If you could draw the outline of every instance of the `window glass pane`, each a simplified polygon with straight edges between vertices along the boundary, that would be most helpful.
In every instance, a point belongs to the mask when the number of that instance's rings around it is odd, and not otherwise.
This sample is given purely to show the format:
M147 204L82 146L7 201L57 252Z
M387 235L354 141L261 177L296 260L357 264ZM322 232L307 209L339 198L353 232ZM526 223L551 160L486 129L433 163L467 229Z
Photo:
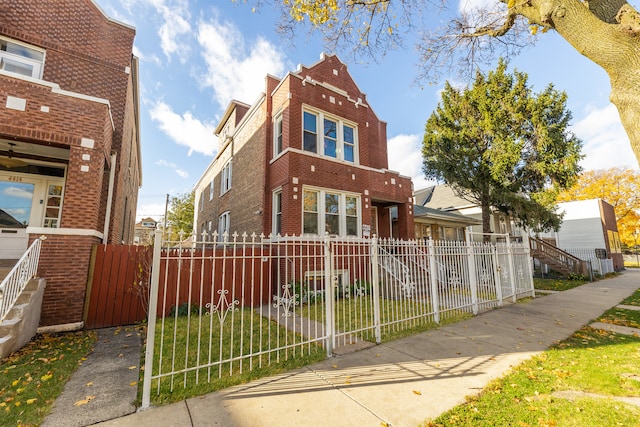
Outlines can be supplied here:
M23 57L33 59L39 61L43 61L43 53L34 49L4 40L0 41L0 50L15 54Z
M344 130L344 139L345 143L353 144L354 142L354 129L346 125L345 124L343 128Z
M314 133L317 133L317 128L316 115L313 114L308 112L304 112L304 130L307 131Z
M356 216L357 214L357 199L356 197L346 196L346 215L352 216Z
M0 69L29 77L33 76L34 71L32 65L25 64L20 62L14 61L4 58L0 59Z
M325 221L325 232L331 235L336 235L340 234L339 225L339 215L335 214L326 214Z
M303 210L309 212L317 212L318 210L317 206L318 200L318 196L317 192L309 191L305 191L304 194L304 201Z
M336 139L337 131L337 127L336 122L331 120L325 119L324 122L324 133L325 137L331 138L335 140Z
M336 141L329 138L325 138L324 147L324 155L336 158L337 157L336 146Z
M317 153L317 124L316 115L308 112L304 112L304 125L303 146L303 150Z
M326 213L331 214L338 214L339 212L339 195L335 194L329 194L331 193L325 195L325 209Z
M29 224L31 210L35 186L33 184L4 181L0 181L0 228L26 228Z
M276 118L275 132L275 144L276 154L279 154L282 150L283 149L282 144L282 116L280 116Z
M345 144L344 149L344 160L347 161L353 162L354 160L354 150L353 146L352 146Z
M316 136L315 134L311 134L305 131L304 135L303 148L306 151L317 153L317 142Z
M358 234L358 229L357 225L358 221L357 222L357 217L349 217L349 215L346 219L346 234L350 236L357 236Z
M303 218L304 222L303 227L303 233L318 234L318 217L317 213L309 213L305 212Z

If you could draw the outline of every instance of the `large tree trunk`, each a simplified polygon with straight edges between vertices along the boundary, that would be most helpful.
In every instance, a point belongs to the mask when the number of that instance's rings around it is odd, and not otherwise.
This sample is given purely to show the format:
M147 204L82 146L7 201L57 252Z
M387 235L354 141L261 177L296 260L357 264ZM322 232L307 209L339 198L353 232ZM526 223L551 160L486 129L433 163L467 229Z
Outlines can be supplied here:
M482 218L483 242L490 242L491 238L491 207L488 198L484 198L481 202Z
M610 100L618 109L622 124L628 134L633 151L640 163L640 14L623 0L593 0L587 5L577 0L532 0L530 8L522 11L522 15L529 18L530 22L552 27L580 53L602 67L609 75L611 86ZM574 70L577 78L580 74L580 70Z

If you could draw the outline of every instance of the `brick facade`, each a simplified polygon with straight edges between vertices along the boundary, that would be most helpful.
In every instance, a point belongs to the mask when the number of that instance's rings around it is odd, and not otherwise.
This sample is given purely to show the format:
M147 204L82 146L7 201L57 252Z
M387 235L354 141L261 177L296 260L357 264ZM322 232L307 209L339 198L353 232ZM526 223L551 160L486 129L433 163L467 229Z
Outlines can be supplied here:
M39 274L47 280L42 313L41 326L82 322L88 269L92 245L105 239L110 243L133 242L138 189L141 184L141 166L139 132L137 59L132 54L135 29L106 17L92 0L48 0L35 2L27 0L7 0L0 3L0 36L16 43L23 43L46 52L41 79L24 77L0 71L0 140L15 142L16 156L28 161L66 167L60 221L56 229L43 228L43 224L31 224L27 229L30 241L43 234L47 236L42 248ZM108 208L110 174L115 174L110 210L108 236L103 236ZM25 109L9 108L9 99L23 100ZM15 174L15 179L28 178L28 172L6 171ZM0 156L7 156L7 151L0 149Z
M231 103L216 131L220 142L217 156L196 185L195 231L208 230L208 221L213 222L212 230L217 229L219 215L226 211L230 212L230 232L251 232L270 234L273 230L273 193L278 189L282 199L281 234L298 235L303 232L303 191L309 189L357 196L359 201L359 235L367 235L372 226L372 207L377 207L378 234L383 237L414 238L411 179L388 170L386 123L378 119L362 93L349 74L346 66L335 56L323 56L319 62L310 67L303 67L280 80L267 75L263 97L248 109L245 104ZM320 112L356 128L357 138L357 158L352 162L303 150L303 113L305 109ZM233 166L232 189L220 197L220 175L224 166L231 158ZM282 117L282 152L274 153L274 121L275 117ZM215 194L213 200L209 200L209 184L213 178ZM391 206L397 212L392 225ZM322 145L322 136L318 134L318 143Z

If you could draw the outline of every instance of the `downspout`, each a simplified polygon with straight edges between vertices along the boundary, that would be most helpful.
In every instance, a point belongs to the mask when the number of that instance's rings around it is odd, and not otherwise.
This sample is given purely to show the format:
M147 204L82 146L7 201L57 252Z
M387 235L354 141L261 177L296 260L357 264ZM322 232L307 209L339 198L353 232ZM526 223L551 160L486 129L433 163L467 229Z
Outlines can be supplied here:
M104 226L102 243L105 244L107 243L110 224L111 209L113 197L113 191L115 178L116 162L116 153L111 153L111 164L109 180L108 197L107 201L105 219Z

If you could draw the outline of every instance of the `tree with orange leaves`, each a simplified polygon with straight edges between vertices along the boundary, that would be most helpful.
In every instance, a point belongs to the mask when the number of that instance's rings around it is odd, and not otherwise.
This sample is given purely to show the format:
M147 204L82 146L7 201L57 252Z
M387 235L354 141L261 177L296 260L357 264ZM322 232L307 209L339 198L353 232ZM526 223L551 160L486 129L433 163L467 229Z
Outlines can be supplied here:
M612 205L615 211L621 243L631 248L636 244L640 244L640 171L618 167L601 170L592 170L582 173L575 185L558 194L557 202L584 200L600 198Z

